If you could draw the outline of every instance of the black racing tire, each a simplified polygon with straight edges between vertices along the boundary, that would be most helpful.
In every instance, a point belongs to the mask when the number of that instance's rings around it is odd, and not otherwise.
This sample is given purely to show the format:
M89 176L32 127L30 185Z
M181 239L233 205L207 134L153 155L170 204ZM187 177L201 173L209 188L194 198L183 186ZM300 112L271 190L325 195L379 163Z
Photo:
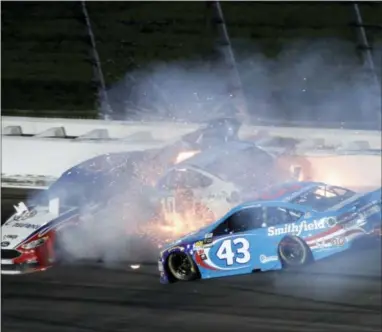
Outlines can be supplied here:
M174 279L180 281L189 281L197 279L199 276L198 270L196 265L192 258L189 254L182 252L175 252L170 254L167 260L167 266L168 270Z
M278 253L280 260L282 263L283 268L290 268L302 266L309 264L313 261L313 256L311 251L305 241L300 238L296 236L285 236L280 242L278 248Z

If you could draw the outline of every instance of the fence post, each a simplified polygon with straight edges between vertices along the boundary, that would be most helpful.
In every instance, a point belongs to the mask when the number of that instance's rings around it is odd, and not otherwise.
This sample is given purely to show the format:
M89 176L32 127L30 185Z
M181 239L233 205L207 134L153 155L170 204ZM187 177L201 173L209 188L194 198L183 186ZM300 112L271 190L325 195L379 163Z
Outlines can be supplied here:
M92 52L93 64L93 68L96 81L98 85L98 96L101 100L100 107L103 101L106 108L106 115L102 110L98 113L100 117L106 120L110 119L112 113L112 109L109 100L103 73L100 59L96 44L95 38L91 24L90 18L87 9L85 1L81 1L82 11L84 16L88 34L90 41Z
M230 72L229 78L230 78L230 91L233 95L233 100L236 100L235 106L238 108L239 114L234 114L243 119L247 119L248 115L247 105L245 97L239 72L238 71L234 54L225 21L223 12L219 1L211 1L206 4L211 6L213 14L213 23L216 27L219 37L218 45L218 49L223 57L228 68Z
M358 3L354 3L353 8L355 13L358 29L359 42L360 42L365 70L370 73L373 83L371 88L376 97L377 98L381 98L381 87L379 79L375 67L372 53L370 44L369 44L366 32L364 25L362 15ZM382 103L379 99L379 104L376 111L378 129L381 130L381 109ZM378 105L378 100L376 104Z

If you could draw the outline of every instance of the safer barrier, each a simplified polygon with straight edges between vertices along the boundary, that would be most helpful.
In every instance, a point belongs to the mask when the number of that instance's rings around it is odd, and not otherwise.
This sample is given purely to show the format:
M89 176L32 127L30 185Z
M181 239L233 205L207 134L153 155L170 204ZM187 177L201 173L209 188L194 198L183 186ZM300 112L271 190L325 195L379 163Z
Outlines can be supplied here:
M291 138L309 141L311 142L316 141L316 142L320 141L320 145L323 145L327 147L337 147L361 149L369 148L374 149L382 149L381 131L354 130L318 128L310 127L301 128L291 127L277 127L255 126L251 126L243 125L238 135L243 139L250 139L260 133L263 133L275 137Z
M353 188L363 187L372 188L377 188L382 186L382 161L381 154L350 154L346 155L330 154L301 154L297 156L292 157L295 162L297 167L302 166L308 177L313 180ZM74 150L56 149L53 153L45 154L37 154L30 151L32 155L24 154L19 154L11 159L3 158L2 187L13 188L22 188L45 189L59 177L63 172L81 161L88 159L97 154L100 150L94 151L88 150L88 155L82 155L81 150L76 154ZM107 152L118 151L121 146L113 145ZM25 169L24 164L28 163L29 174L22 173ZM11 150L7 152L11 155ZM127 150L124 146L123 151ZM42 148L46 145L42 144Z
M49 119L17 117L2 117L2 134L17 136L23 135L43 137L53 136L58 139L67 137L88 139L88 138L100 140L111 139L129 139L133 135L150 136L154 139L163 140L171 140L200 128L201 124L197 124L177 122L149 122L127 121L84 120L72 119ZM325 145L342 146L354 145L354 142L362 144L374 149L382 149L381 135L380 131L317 128L311 127L303 127L253 126L243 125L238 135L244 139L248 139L261 132L265 132L271 136L275 136L302 139L318 139L323 141Z
M30 175L10 175L2 174L2 182L1 184L2 188L6 188L29 189L42 190L46 189L57 180L57 177L42 176Z
M93 133L90 138L99 140L112 139L128 139L138 134L158 140L171 140L188 133L194 131L201 126L197 124L188 124L172 122L161 122L117 121L93 120L65 119L47 119L35 118L13 117L2 117L2 134L16 136L24 135L31 136L54 136L59 139L64 137L75 138L89 138L89 133Z
M130 151L139 151L159 148L168 144L168 142L152 141L131 142L117 141L105 141L101 144L96 140L72 141L74 140L59 140L52 138L38 138L30 139L23 137L2 137L2 173L4 176L15 175L23 175L46 176L59 177L61 173L79 163L99 155L107 153Z
M3 117L2 126L2 186L35 186L46 187L54 179L58 178L64 171L81 162L101 154L114 152L146 150L159 148L169 144L183 135L197 129L201 125L193 124L163 123L146 123L91 120L41 119ZM362 183L366 186L378 186L381 182L381 133L377 131L363 131L307 128L263 127L243 126L240 131L240 138L251 139L262 135L270 139L289 138L301 140L296 152L309 166L316 180L320 180L335 184L341 184L347 186L356 186ZM378 152L374 155L369 154Z

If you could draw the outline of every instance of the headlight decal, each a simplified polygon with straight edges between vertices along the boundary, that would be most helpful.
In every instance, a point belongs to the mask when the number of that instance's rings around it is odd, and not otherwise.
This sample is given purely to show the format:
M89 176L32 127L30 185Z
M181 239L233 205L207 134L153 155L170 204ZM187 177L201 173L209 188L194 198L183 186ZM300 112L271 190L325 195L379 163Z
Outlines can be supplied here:
M48 238L49 237L43 237L25 244L24 243L21 247L24 249L28 249L27 250L36 248L40 246L45 243Z

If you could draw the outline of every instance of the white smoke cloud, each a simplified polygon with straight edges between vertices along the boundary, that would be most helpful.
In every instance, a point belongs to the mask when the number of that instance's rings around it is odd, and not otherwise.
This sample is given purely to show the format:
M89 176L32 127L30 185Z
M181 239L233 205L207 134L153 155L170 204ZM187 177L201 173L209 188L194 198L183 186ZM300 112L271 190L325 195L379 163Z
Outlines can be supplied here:
M126 188L116 187L110 188L106 186L100 189L104 193L92 196L96 204L88 202L80 208L80 223L73 228L66 229L58 234L58 249L65 262L74 262L84 260L100 260L107 266L123 261L139 262L156 259L158 245L140 236L140 227L152 219L156 210L156 197L151 188L147 188L133 182L121 180L117 174L114 181L120 181L127 184ZM99 205L106 201L109 202L99 210Z
M234 42L237 64L251 117L271 120L288 121L351 122L374 122L375 113L381 109L380 92L372 91L373 80L362 67L360 57L356 52L356 44L332 39L319 41L299 41L285 47L276 58L268 59L255 47L245 42ZM126 119L133 117L149 119L154 116L158 118L179 118L191 121L204 121L217 116L231 107L226 103L233 99L228 97L231 91L229 73L222 63L183 61L169 64L154 64L144 70L126 74L125 79L108 88L109 97L114 113L114 117ZM134 112L137 108L145 111Z

